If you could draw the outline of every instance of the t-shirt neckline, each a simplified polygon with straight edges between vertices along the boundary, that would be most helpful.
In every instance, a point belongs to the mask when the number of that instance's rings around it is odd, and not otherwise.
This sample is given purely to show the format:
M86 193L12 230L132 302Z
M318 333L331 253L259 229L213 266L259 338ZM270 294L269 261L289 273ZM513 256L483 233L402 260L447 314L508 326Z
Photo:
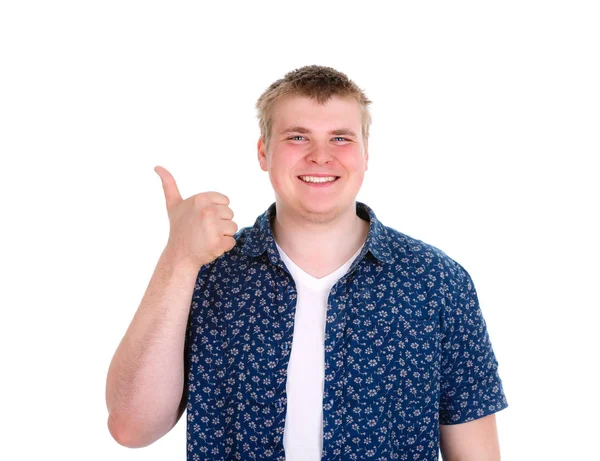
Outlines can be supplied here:
M277 248L280 253L280 255L286 266L294 278L302 282L308 286L317 289L327 285L334 281L336 281L345 274L354 260L360 253L364 245L364 243L353 256L340 267L324 277L317 278L308 273L301 268L283 251L279 245L275 242Z

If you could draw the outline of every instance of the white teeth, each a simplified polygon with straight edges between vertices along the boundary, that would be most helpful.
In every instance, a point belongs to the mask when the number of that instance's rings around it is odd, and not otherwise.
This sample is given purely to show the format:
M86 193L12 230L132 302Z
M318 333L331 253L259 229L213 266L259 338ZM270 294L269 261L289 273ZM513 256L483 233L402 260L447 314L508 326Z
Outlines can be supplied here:
M325 177L320 177L304 176L300 176L301 179L306 182L321 183L334 181L336 178L335 176Z

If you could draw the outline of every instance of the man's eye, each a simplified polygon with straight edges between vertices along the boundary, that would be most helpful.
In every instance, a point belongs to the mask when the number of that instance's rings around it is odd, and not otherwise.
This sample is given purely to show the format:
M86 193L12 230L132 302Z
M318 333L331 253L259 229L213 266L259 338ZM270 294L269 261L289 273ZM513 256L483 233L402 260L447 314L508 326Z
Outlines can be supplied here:
M296 135L288 138L288 139L293 140L299 140L296 138L303 138L305 137L300 135ZM343 137L334 137L333 139L335 140L348 141L348 139Z

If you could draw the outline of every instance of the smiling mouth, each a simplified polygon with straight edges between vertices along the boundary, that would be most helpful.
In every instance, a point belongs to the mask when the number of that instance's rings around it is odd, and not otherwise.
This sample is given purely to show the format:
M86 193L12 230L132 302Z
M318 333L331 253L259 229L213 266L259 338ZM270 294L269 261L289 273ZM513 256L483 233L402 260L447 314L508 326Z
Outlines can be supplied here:
M321 177L313 176L305 175L307 176L298 176L299 179L306 183L321 184L334 182L340 178L339 176L325 176Z

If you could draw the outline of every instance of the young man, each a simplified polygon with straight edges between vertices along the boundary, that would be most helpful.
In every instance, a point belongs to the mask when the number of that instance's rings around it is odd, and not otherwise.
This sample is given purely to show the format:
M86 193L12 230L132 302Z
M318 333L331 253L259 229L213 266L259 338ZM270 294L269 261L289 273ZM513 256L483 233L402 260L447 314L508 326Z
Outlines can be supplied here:
M108 424L113 437L124 446L147 446L170 430L187 407L188 460L438 460L440 448L444 460L500 460L500 454L494 413L508 407L494 354L472 280L463 267L439 249L382 224L368 205L355 201L368 166L369 99L346 75L329 67L309 66L290 72L270 86L256 103L261 133L257 148L260 167L269 173L276 200L251 226L238 231L226 195L208 191L183 200L170 173L161 167L155 169L162 179L171 227L169 239L140 306L111 363L107 383Z

